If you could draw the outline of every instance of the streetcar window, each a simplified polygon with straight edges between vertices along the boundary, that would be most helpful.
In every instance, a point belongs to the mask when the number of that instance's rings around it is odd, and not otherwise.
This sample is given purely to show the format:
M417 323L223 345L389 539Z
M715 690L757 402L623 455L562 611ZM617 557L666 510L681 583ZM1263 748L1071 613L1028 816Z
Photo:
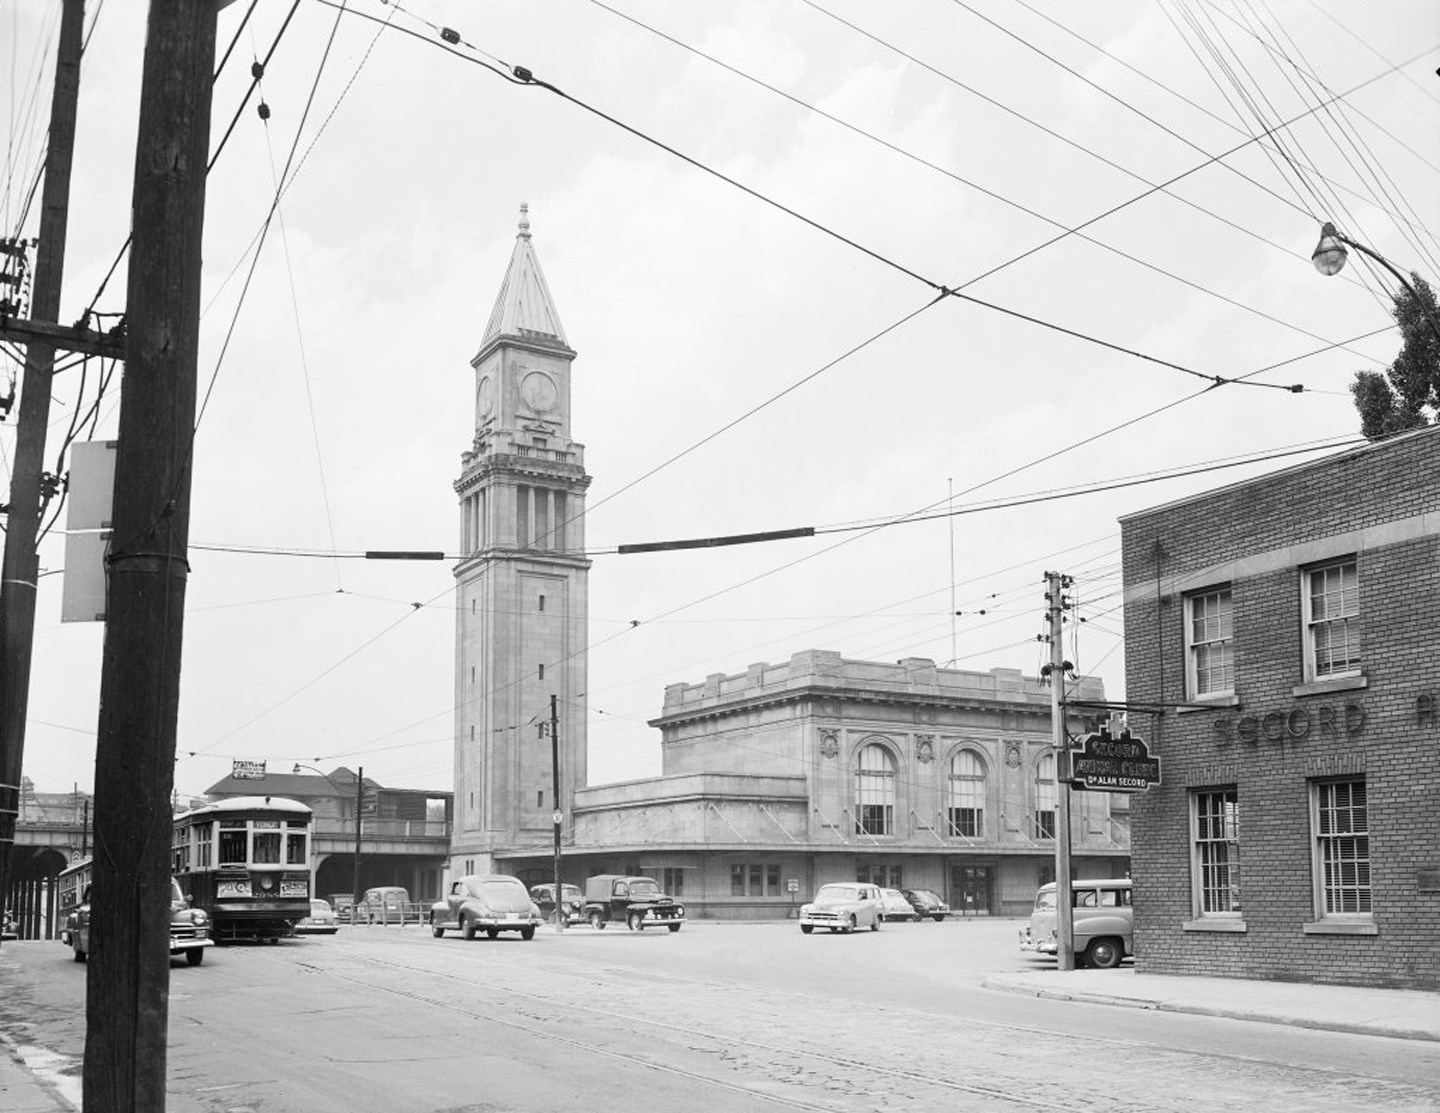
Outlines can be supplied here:
M247 834L242 821L238 830L228 828L228 821L222 821L222 828L220 832L218 865L237 864L245 864L247 860Z
M287 838L287 854L286 863L290 865L308 865L304 832L299 833L288 833Z
M213 829L211 824L205 824L194 829L195 835L196 859L196 869L208 869L212 865L213 849Z
M252 861L258 864L280 864L280 832L256 831L254 837Z

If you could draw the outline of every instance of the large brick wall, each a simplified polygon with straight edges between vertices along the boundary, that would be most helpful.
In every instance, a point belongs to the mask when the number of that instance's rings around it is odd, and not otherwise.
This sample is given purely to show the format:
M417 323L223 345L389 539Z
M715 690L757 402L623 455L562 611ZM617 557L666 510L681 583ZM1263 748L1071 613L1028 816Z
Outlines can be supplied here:
M1440 593L1440 427L1387 444L1376 445L1132 516L1123 521L1128 699L1170 706L1148 723L1149 741L1162 760L1164 783L1132 801L1132 867L1135 884L1137 969L1148 973L1201 974L1440 990L1440 712L1440 627L1433 612ZM1310 786L1315 780L1363 773L1367 788L1374 934L1317 933L1311 845ZM1305 685L1303 669L1301 571L1311 561L1352 554L1357 558L1364 680ZM1242 931L1194 930L1189 800L1192 789L1237 786ZM1214 708L1175 710L1185 699L1184 593L1229 583L1234 625L1235 698Z

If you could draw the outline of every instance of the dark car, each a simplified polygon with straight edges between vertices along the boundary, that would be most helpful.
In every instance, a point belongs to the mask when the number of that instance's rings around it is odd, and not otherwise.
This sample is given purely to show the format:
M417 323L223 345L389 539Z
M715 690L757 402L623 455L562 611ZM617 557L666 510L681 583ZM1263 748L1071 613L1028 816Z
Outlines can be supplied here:
M583 893L576 885L562 884L561 889L562 895L561 902L565 924L580 924L586 922ZM545 883L534 885L530 888L530 896L540 910L541 915L548 921L553 920L555 911L554 884Z
M902 893L921 918L930 918L938 922L943 921L951 911L949 905L930 889L903 889Z

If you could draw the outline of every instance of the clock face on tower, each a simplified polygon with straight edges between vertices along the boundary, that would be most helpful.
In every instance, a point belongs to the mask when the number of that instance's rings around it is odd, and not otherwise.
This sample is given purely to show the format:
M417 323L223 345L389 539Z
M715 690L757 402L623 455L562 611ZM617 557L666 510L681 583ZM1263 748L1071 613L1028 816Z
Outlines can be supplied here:
M538 413L546 413L554 407L558 396L556 385L550 376L540 371L532 371L523 378L520 388L521 397L531 410Z
M488 375L481 378L477 385L476 400L476 407L478 416L483 418L490 414L494 405L494 380Z

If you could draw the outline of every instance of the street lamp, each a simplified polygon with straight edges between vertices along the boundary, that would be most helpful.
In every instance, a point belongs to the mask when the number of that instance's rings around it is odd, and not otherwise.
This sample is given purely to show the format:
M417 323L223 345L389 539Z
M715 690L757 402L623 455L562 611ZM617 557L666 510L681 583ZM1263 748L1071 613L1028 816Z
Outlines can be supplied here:
M358 770L356 778L355 821L355 844L353 861L351 923L357 922L361 894L360 883L360 868L363 825L362 817L363 797L363 765ZM296 762L291 772L297 774L303 769L309 769L321 776L336 789L341 789L328 775L314 766Z
M1440 327L1411 282L1403 273L1377 252L1340 233L1332 223L1327 221L1322 226L1320 239L1312 255L1312 263L1320 274L1328 277L1339 273L1347 261L1347 246L1356 250L1384 266L1406 289L1415 301L1417 311L1423 315L1436 339L1440 342Z

